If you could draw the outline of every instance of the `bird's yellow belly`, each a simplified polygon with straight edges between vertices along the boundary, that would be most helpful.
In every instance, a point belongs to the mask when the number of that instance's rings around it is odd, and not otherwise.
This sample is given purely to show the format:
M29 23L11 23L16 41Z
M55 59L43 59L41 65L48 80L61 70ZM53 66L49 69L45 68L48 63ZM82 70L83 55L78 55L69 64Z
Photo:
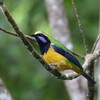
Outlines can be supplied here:
M52 65L54 65L57 70L62 71L69 69L71 69L71 67L72 67L67 59L68 58L66 58L58 53L51 49L49 50L48 51L48 52L43 55L44 60L49 64Z

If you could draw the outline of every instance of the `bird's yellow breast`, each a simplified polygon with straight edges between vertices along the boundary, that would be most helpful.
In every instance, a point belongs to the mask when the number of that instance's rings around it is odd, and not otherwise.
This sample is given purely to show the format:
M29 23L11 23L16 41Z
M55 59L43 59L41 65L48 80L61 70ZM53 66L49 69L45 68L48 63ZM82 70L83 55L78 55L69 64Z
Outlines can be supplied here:
M66 70L67 69L71 69L71 67L72 67L67 59L68 58L66 58L60 54L54 51L52 47L48 50L48 52L43 55L44 60L49 64L54 65L52 64L56 65L56 69L60 71Z

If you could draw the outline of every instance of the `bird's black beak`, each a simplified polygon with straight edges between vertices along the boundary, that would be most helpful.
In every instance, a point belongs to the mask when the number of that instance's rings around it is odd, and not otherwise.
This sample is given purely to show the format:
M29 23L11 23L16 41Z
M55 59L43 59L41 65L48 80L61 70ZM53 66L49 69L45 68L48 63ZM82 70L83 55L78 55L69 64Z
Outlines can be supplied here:
M35 40L36 42L36 37L38 37L34 34L31 34L33 35L29 35L32 36Z
M36 38L36 35L34 34L30 35L35 38Z

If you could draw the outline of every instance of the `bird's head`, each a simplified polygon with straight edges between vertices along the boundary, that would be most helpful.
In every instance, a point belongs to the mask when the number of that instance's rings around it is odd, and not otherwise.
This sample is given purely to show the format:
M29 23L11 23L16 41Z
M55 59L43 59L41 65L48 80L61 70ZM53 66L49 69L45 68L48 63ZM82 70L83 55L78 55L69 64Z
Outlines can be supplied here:
M30 35L36 39L36 41L38 44L40 48L41 53L43 54L47 52L50 46L50 41L48 37L40 32L37 32L37 33Z

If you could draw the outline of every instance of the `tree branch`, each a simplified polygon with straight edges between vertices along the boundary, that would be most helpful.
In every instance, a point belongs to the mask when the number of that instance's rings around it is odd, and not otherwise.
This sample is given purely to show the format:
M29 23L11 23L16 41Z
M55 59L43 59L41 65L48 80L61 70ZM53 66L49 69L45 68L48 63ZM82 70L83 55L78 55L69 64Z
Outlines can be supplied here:
M0 30L4 32L14 36L19 37L17 33L13 32L12 32L1 27L0 26ZM28 35L24 35L27 39L35 41L36 40L32 37Z
M77 8L75 4L74 0L72 0L72 4L74 9L75 14L79 27L80 32L83 40L84 46L84 48L87 55L88 52L88 48L85 35L83 31L83 28L79 17Z
M95 50L98 43L100 39L100 34L99 34L93 46L91 53L93 53Z

